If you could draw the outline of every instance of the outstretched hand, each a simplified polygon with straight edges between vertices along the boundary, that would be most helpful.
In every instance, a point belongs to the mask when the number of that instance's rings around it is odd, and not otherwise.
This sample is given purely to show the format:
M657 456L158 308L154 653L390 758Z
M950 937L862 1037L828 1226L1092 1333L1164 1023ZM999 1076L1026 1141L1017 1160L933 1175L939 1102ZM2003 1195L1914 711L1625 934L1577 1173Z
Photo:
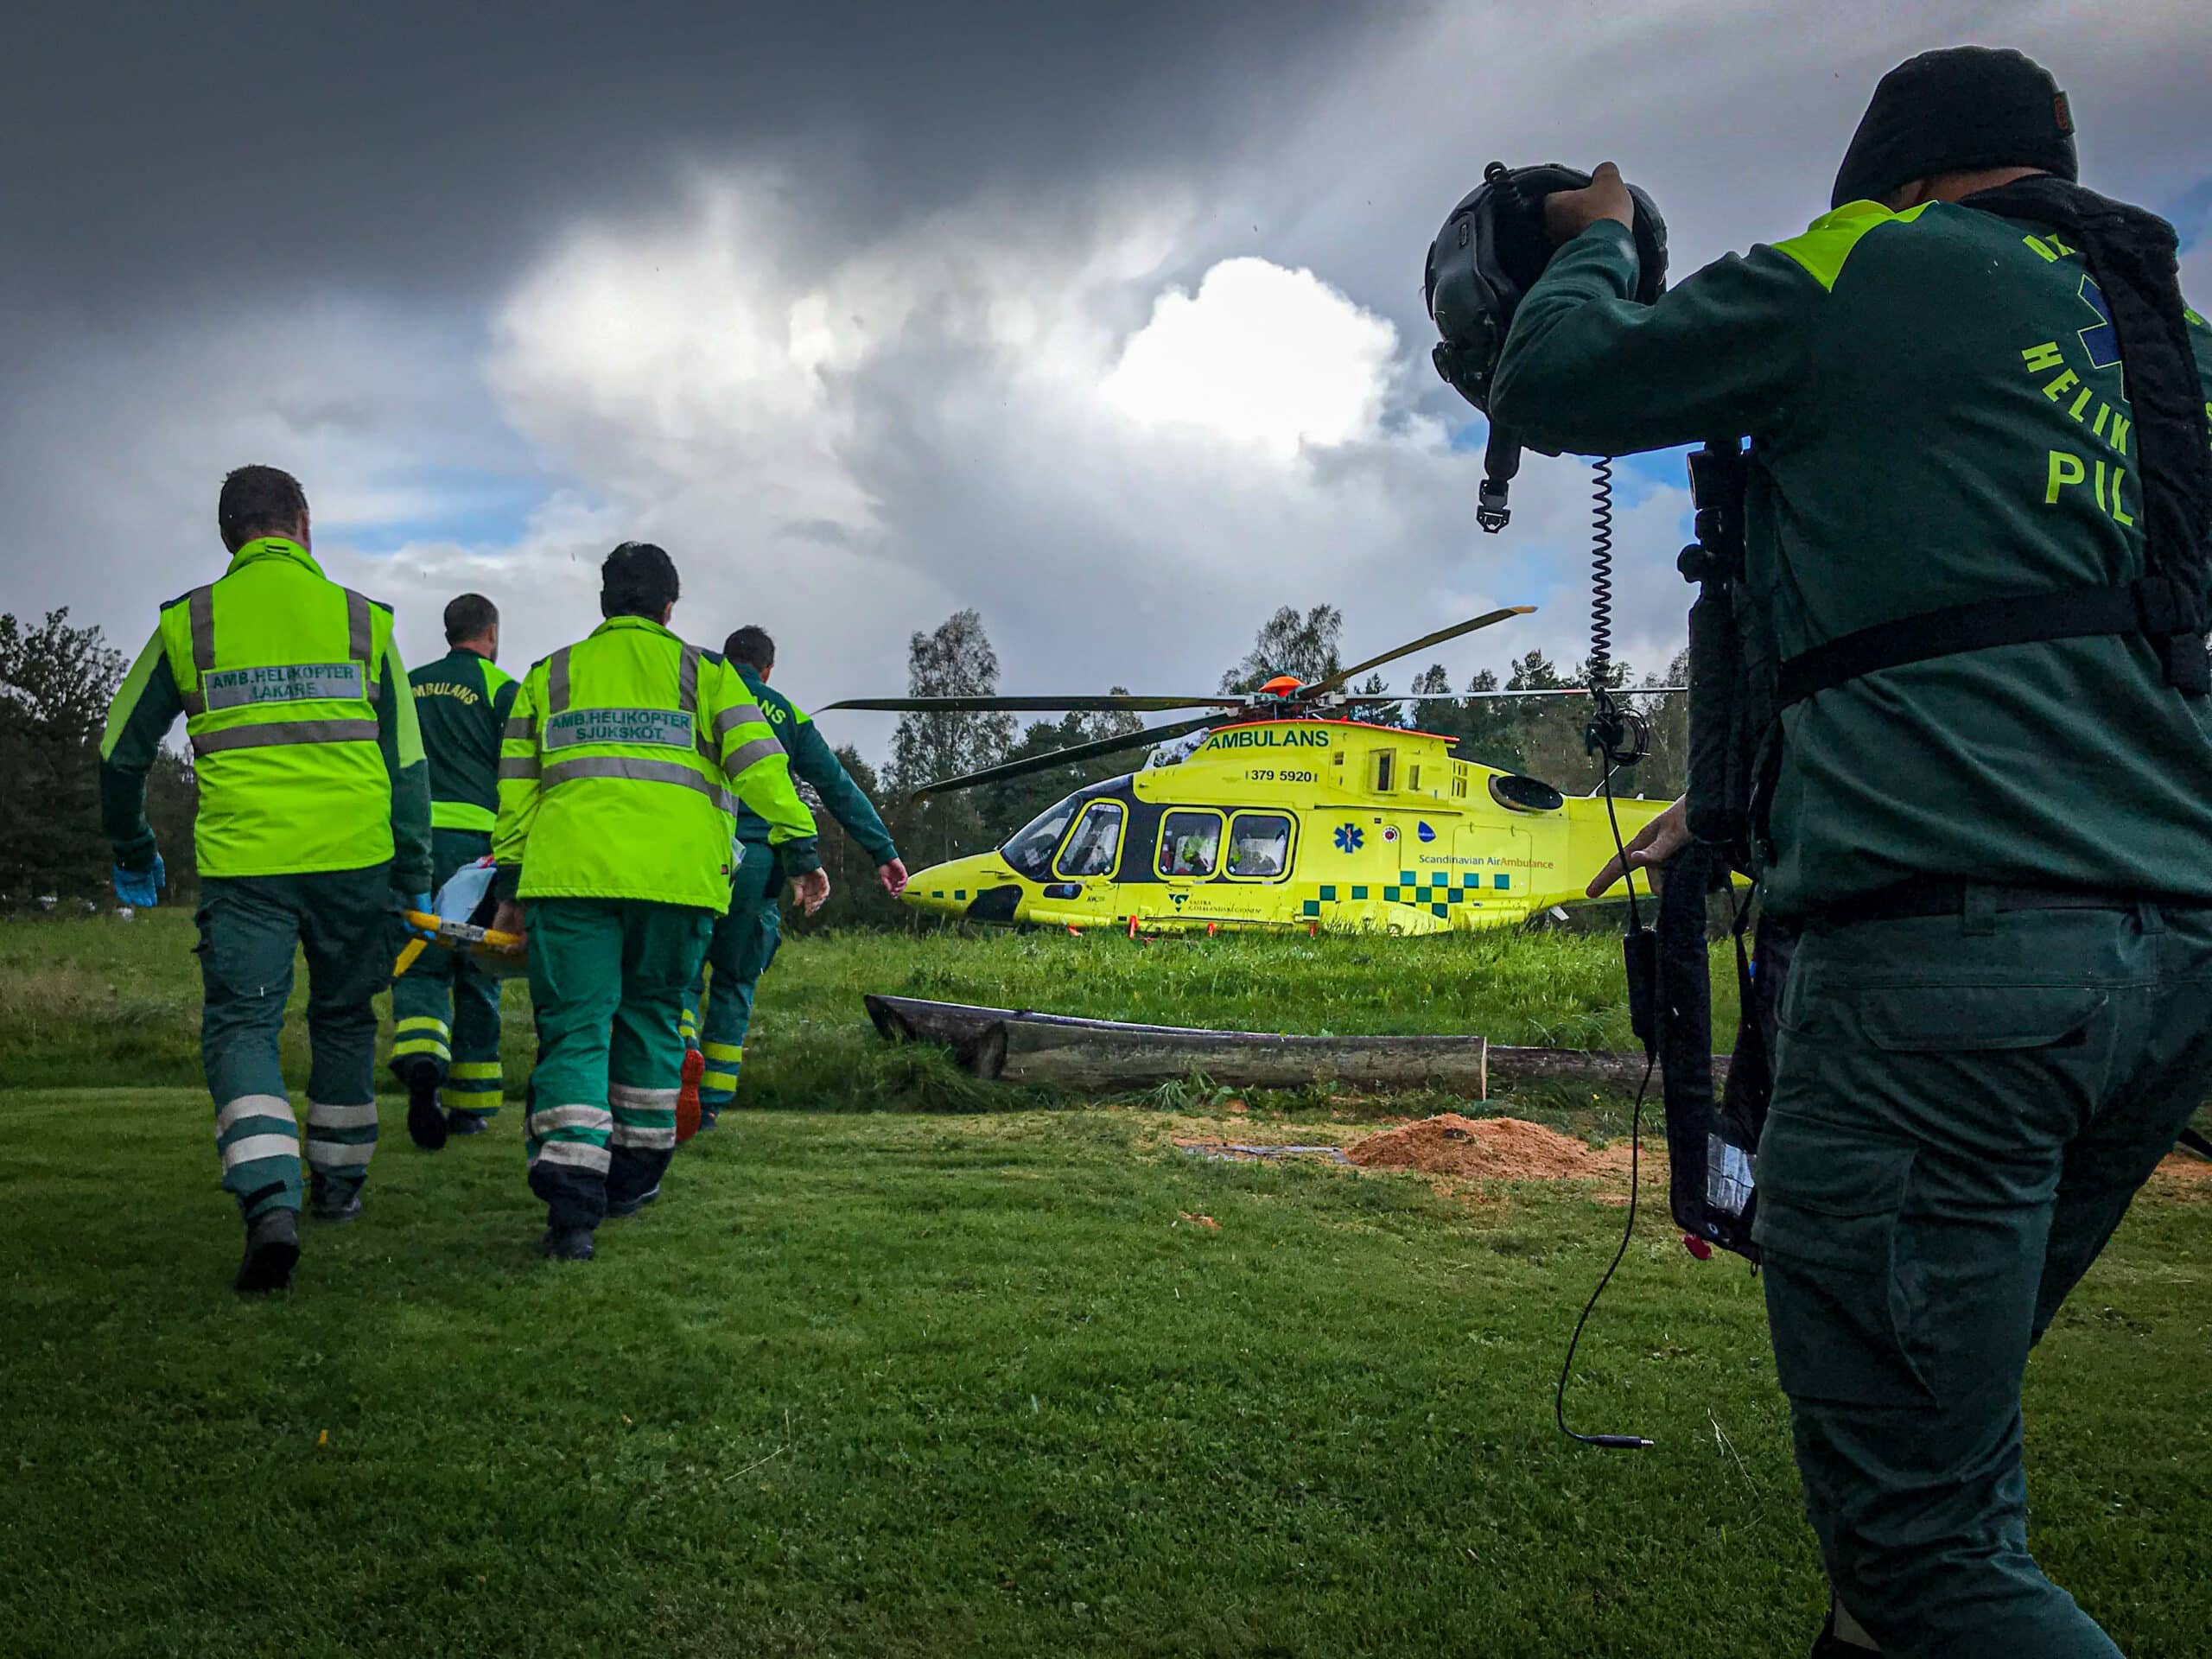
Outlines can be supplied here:
M791 882L792 898L809 916L818 912L830 896L830 884L827 871L819 868L805 874L794 877Z
M1687 825L1685 803L1679 799L1647 824L1625 843L1626 871L1643 870L1653 893L1661 887L1661 868L1687 845L1690 838ZM1624 868L1622 857L1618 855L1608 861L1586 887L1587 897L1599 898L1623 877Z
M901 859L894 857L876 868L879 880L886 893L894 899L899 897L909 882L908 872Z
M1581 189L1553 193L1544 198L1542 205L1547 232L1555 245L1564 245L1596 222L1609 219L1633 231L1635 205L1617 165L1608 161L1598 166L1590 186Z

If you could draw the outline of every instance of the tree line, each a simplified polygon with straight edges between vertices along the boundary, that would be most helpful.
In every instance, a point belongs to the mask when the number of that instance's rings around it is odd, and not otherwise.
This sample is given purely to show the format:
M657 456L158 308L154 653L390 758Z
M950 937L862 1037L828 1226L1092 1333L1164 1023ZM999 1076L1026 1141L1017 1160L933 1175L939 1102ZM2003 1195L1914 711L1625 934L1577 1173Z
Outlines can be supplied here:
M10 613L0 615L0 907L96 899L106 894L112 854L101 828L98 776L100 744L110 702L129 664L105 643L99 628L73 626L64 607L34 626ZM189 763L182 755L165 749L149 777L148 812L161 842L171 887L186 895L197 887L191 832L197 790Z

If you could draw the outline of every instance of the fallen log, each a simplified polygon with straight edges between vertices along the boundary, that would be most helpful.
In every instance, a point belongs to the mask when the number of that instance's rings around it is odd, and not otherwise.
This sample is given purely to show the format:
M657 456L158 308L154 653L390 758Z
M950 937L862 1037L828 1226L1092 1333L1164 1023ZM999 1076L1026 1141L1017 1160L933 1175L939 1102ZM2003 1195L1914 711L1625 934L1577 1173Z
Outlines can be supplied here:
M1012 1083L1095 1090L1150 1086L1200 1074L1224 1087L1295 1089L1329 1080L1360 1089L1421 1088L1445 1090L1479 1100L1486 1098L1485 1042L1483 1038L1447 1036L1323 1037L1142 1027L1083 1026L1015 1020L1000 1022L1002 1039L993 1043L999 1078Z
M871 995L865 999L871 1020L886 1039L927 1041L948 1046L963 1068L982 1078L1089 1089L1146 1086L1199 1071L1228 1087L1307 1086L1327 1077L1353 1086L1475 1088L1487 1099L1489 1085L1557 1081L1632 1090L1643 1077L1645 1058L1630 1052L1503 1046L1464 1036L1313 1038L1131 1024L1021 1010ZM1716 1084L1726 1077L1726 1056L1714 1056Z

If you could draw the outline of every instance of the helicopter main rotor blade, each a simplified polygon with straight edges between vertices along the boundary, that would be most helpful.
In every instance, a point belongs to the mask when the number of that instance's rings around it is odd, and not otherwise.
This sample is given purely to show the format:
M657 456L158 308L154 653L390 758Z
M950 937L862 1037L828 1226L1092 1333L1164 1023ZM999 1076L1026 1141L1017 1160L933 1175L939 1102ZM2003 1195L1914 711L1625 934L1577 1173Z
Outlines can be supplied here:
M1126 734L1064 747L1048 753L1001 764L962 776L932 782L914 791L910 798L916 800L1052 769L1133 748L1166 741L1215 723L1220 716L1211 713Z
M1589 696L1587 687L1562 687L1522 690L1500 690L1458 692L1397 694L1387 700L1405 702L1491 700L1554 696ZM1687 686L1664 686L1611 688L1613 696L1650 696L1687 691ZM1386 700L1380 696L1375 701Z
M824 705L820 712L847 710L929 713L1093 711L1163 711L1197 708L1229 709L1241 706L1247 699L1236 694L1203 696L1146 696L1126 694L1097 694L1065 696L994 696L849 699Z
M1352 677L1410 654L1520 615L1533 613L1536 607L1517 606L1499 609L1436 632L1339 671L1328 678L1300 689L1296 695L1302 699L1316 697L1340 689Z

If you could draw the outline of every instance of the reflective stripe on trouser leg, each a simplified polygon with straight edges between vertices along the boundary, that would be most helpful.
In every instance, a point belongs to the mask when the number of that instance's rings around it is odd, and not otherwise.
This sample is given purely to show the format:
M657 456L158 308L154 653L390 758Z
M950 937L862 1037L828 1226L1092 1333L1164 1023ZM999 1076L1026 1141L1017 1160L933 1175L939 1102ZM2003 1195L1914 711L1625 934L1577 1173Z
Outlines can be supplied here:
M410 1071L427 1059L442 1077L451 1057L452 992L456 963L456 953L434 946L423 950L407 972L392 983L391 993L393 1040L388 1063L392 1072L404 1082Z
M297 1131L279 1059L279 1042L299 939L298 920L289 887L281 878L209 878L202 880L197 953L203 980L201 1052L209 1090L213 1098L223 1188L233 1197L248 1222L273 1209L301 1207L302 1183Z
M502 1067L499 1060L485 1061L456 1061L450 1068L440 1098L448 1109L488 1116L498 1109L504 1099Z
M702 1105L718 1108L727 1104L735 1090L744 1052L742 1046L709 1041L702 1046L706 1066L701 1079Z
M435 1063L442 1075L451 1058L450 1027L445 1019L430 1015L416 1015L395 1020L391 1064L396 1071L426 1058Z
M779 936L778 860L764 848L749 847L734 880L730 912L715 921L709 948L711 981L700 1024L700 1036L708 1066L701 1085L702 1108L717 1111L729 1104L736 1088L759 981L773 956Z
M526 1122L531 1189L548 1205L549 1221L557 1228L594 1228L604 1217L613 1116L607 1105L609 1032L623 997L626 906L622 901L547 898L531 903L527 950L539 1053L530 1084L531 1108Z
M711 912L664 905L639 904L629 906L626 922L626 968L621 1000L610 1029L609 1101L614 1113L613 1162L607 1182L609 1202L627 1202L653 1189L664 1175L674 1149L675 1109L684 1054L679 1021L684 995L698 972L712 928Z
M338 1185L357 1185L365 1177L378 1140L378 1107L373 1102L342 1105L310 1101L308 1111L307 1160L311 1171Z
M213 1129L226 1188L241 1199L256 1198L248 1210L247 1219L270 1207L297 1207L300 1179L300 1147L295 1118L289 1103L281 1096L256 1094L241 1096L217 1106ZM289 1206L277 1202L288 1191L291 1198Z
M374 1109L378 1028L373 997L389 984L390 867L388 863L362 870L310 874L291 878L298 884L302 947L308 974L308 1024L311 1057L308 1086L309 1109L308 1166L334 1195L341 1198L360 1187L376 1139Z
M496 1110L502 1103L503 1078L500 1059L500 982L466 963L455 972L452 1056L442 1100L451 1109L486 1115Z

